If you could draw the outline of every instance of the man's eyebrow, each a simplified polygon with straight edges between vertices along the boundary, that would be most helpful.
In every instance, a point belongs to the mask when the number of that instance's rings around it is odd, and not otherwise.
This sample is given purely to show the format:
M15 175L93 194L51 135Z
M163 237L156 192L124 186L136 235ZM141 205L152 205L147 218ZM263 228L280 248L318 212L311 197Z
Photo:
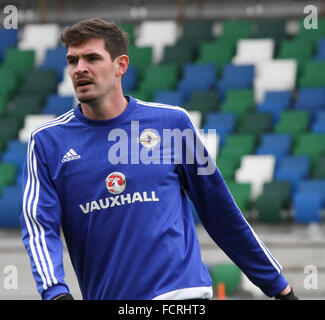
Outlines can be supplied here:
M92 56L96 56L101 57L101 55L95 52L91 52L89 53L83 54L80 56L87 57ZM66 57L67 61L69 59L73 59L78 57L78 55L76 55L68 54Z

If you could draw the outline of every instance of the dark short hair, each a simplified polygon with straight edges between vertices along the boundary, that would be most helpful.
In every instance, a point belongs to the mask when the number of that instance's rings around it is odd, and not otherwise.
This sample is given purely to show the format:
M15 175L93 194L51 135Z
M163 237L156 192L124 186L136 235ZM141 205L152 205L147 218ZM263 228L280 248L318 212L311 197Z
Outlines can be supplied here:
M87 40L91 38L96 38L103 39L105 43L105 47L107 51L108 51L113 61L117 57L124 54L128 55L128 46L129 38L127 33L120 29L118 25L112 22L108 22L97 18L91 18L75 23L72 27L67 27L61 35L61 39L64 44L68 49L70 45L71 46L77 46Z

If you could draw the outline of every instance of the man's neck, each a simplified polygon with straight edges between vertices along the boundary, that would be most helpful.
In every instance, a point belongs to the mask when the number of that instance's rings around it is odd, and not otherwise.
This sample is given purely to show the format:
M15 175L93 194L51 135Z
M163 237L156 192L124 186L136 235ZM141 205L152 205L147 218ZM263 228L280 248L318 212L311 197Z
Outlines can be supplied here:
M122 113L126 108L128 104L128 100L122 95L118 95L120 96L113 98L115 99L110 99L106 101L90 103L81 103L81 110L84 116L92 120L108 120L116 117Z

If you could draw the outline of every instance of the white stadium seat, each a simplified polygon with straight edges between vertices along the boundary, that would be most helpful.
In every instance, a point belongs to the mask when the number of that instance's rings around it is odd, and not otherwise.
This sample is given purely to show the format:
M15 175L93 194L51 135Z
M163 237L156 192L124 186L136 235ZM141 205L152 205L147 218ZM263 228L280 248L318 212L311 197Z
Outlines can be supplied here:
M55 48L59 44L60 36L60 29L59 25L55 24L27 24L22 31L21 39L18 44L18 48L24 50L31 49L35 50L36 60L36 66L40 65L43 61L45 57L46 51L48 49Z
M236 182L241 183L250 183L252 187L251 188L251 200L255 201L262 192L264 183L273 181L275 162L275 157L272 155L247 155L241 158L241 164L240 168L236 170L235 174L235 178Z
M162 57L164 48L167 45L174 45L176 41L178 34L178 27L176 21L172 20L166 20L162 21L145 21L138 27L135 43L138 46L153 46L153 59L154 63L159 63Z

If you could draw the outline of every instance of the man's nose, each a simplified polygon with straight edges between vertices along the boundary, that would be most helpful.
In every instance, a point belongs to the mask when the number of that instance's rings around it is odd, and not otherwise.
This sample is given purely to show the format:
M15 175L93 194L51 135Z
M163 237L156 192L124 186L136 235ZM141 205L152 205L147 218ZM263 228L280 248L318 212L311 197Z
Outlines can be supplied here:
M86 62L82 59L79 59L78 62L77 66L75 70L75 72L79 74L82 73L87 73L88 71L88 66Z

